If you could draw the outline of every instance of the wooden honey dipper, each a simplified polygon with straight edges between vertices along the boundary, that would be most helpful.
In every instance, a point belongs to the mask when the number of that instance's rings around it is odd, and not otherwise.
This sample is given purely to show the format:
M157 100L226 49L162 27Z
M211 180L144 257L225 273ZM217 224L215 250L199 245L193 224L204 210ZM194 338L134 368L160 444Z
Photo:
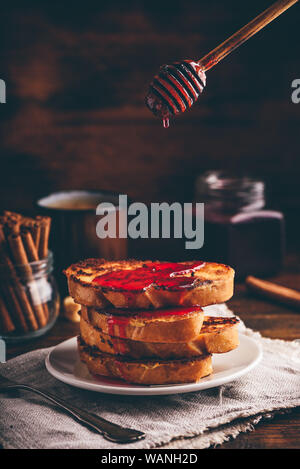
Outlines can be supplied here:
M146 104L151 111L162 119L164 127L169 127L169 117L183 112L195 102L204 89L206 82L206 77L205 72L211 69L229 54L289 8L299 0L279 0L243 27L198 61L186 60L168 65L163 65L158 73L150 84L149 91L146 97Z

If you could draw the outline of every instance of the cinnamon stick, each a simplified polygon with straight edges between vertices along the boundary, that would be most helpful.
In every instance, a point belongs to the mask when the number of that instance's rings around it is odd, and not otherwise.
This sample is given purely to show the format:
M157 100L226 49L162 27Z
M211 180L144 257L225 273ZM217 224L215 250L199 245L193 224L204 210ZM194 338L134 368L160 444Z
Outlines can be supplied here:
M44 327L47 322L41 302L38 290L36 284L33 277L32 270L29 264L29 262L24 246L21 235L8 235L8 240L15 263L19 265L22 270L28 278L29 282L29 289L31 296L32 301L32 305L35 315L40 327Z
M10 234L19 234L20 232L20 224L19 220L15 219L7 219L4 227L4 231L6 236Z
M48 248L50 229L51 222L51 218L46 216L44 217L37 217L37 219L41 222L40 229L40 238L39 247L38 251L39 259L43 259L47 257L48 255Z
M22 219L22 215L15 212L10 211L6 210L4 212L4 217L12 219L15 219L20 221Z
M32 273L31 269L29 265L28 266L29 262L22 240L21 235L17 234L12 234L7 237L9 245L10 246L13 258L16 264L20 266L22 265L23 266L26 273L30 274Z
M24 247L29 261L32 262L38 261L39 259L38 253L30 231L27 229L23 229L21 234L23 241ZM46 322L48 321L49 315L49 311L46 302L42 302L42 309L43 307Z
M30 218L25 218L21 220L21 231L28 230L29 230L32 236L35 245L38 252L38 250L40 239L40 223L38 220Z
M10 316L5 303L2 297L0 295L0 331L3 333L9 333L14 331L15 330L15 326Z
M260 279L253 276L248 276L246 279L246 283L249 289L254 292L262 296L279 302L300 309L300 291L299 291L279 285L272 282Z
M39 259L36 247L32 237L31 232L27 229L23 230L22 229L21 236L23 241L23 245L27 256L28 261L31 262L38 261Z
M33 239L37 252L38 252L40 242L41 230L40 223L36 221L34 222L32 229L32 235Z
M8 283L5 287L4 295L5 295L6 302L10 307L12 318L17 325L22 331L27 332L32 329L33 330L38 329L38 326L33 315L33 325L28 326L25 316L23 312L24 311L21 305L17 296L17 291L12 285Z

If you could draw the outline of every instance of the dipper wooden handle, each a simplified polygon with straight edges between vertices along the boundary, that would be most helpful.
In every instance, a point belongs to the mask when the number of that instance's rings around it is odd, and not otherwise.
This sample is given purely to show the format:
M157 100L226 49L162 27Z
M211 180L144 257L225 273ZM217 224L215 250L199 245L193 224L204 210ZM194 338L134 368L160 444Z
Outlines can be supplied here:
M275 19L299 0L279 0L276 2L247 24L218 46L201 59L198 62L203 71L207 71L216 65L230 53Z
M252 276L248 276L246 279L246 284L250 290L258 294L267 298L270 298L283 304L288 304L286 305L292 306L300 310L300 291L278 285L270 281L262 280Z

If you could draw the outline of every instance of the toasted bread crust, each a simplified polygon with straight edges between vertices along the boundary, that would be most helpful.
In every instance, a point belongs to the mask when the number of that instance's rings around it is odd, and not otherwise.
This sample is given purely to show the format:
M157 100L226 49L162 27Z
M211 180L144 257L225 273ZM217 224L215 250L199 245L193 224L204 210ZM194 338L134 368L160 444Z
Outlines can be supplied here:
M176 360L169 361L157 360L138 361L125 358L116 358L115 356L99 352L87 346L79 339L78 345L80 358L86 365L90 373L97 375L112 377L121 379L127 382L144 385L156 385L196 382L212 373L211 355L205 355L197 358Z
M88 259L72 265L65 271L68 281L69 291L71 295L77 303L88 306L93 306L101 309L110 306L117 308L145 309L160 308L176 305L189 306L194 305L205 306L224 302L231 298L233 292L234 270L228 266L221 264L205 262L202 268L193 273L194 283L188 288L181 289L177 291L167 289L153 285L141 291L137 291L128 295L123 291L114 289L104 288L94 282L95 278L116 270L133 270L143 266L152 261L141 261L133 260L107 262L103 259ZM192 274L184 274L188 276Z
M96 348L102 352L114 355L125 355L132 358L137 359L151 358L155 357L159 359L167 359L190 358L211 353L225 353L237 347L239 343L238 335L237 318L220 318L206 317L202 331L195 340L184 343L171 343L145 342L115 337L105 333L90 323L83 317L81 317L80 326L81 339L89 346Z
M97 328L102 330L103 333L112 335L116 337L126 338L137 341L156 342L187 342L196 338L199 334L203 323L204 314L200 307L195 307L194 311L186 314L178 315L160 316L154 311L150 317L144 316L136 311L129 316L124 317L120 327L118 324L120 316L115 315L121 310L111 309L100 310L90 307L81 306L81 317ZM113 319L111 318L116 318L116 324L112 325Z

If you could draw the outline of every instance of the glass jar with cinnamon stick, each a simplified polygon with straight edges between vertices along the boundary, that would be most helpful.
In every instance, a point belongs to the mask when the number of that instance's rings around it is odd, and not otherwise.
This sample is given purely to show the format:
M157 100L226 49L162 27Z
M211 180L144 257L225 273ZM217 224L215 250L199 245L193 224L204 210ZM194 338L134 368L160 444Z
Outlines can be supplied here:
M49 330L56 320L59 309L59 298L55 280L52 275L53 265L53 255L48 249L48 241L51 221L49 217L28 218L11 212L5 212L0 219L0 337L8 341L20 341L40 336Z

